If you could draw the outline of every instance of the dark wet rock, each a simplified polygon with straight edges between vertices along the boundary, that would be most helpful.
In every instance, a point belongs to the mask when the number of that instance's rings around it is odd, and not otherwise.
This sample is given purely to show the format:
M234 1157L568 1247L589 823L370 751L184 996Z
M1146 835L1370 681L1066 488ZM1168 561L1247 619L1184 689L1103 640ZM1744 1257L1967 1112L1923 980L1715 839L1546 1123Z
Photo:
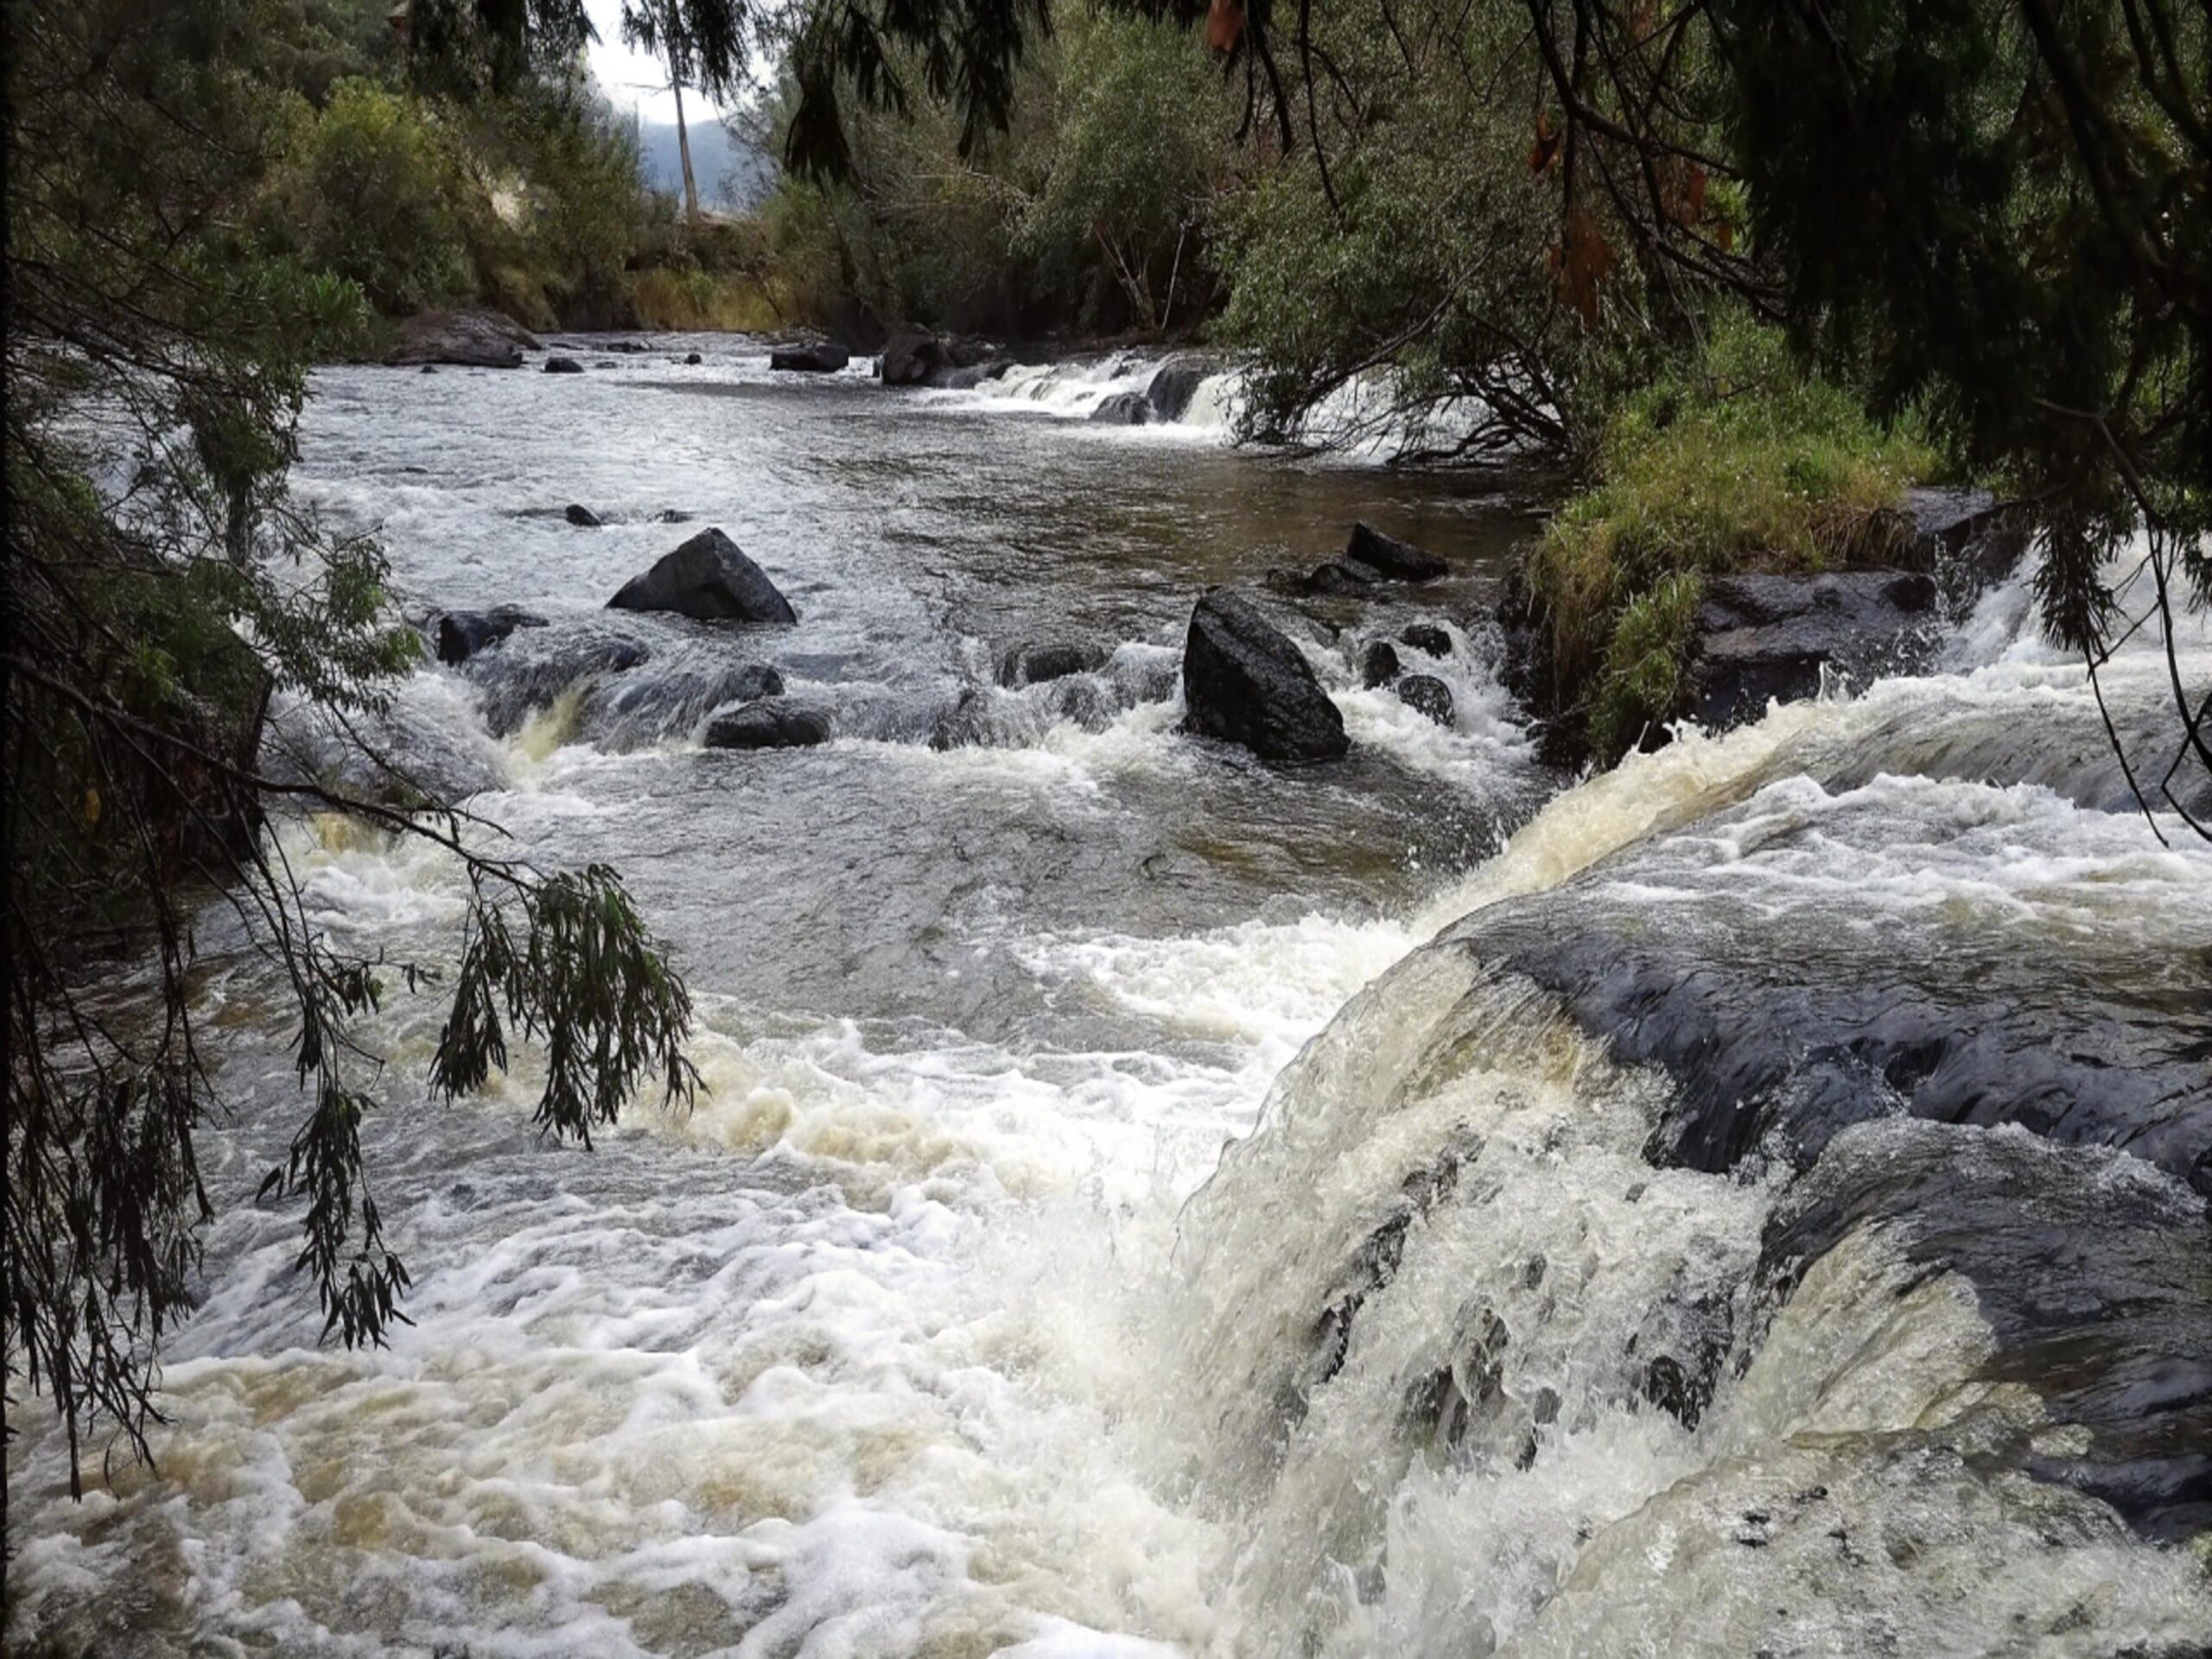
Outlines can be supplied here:
M582 365L574 358L563 356L549 356L543 362L542 372L550 374L579 374L584 372Z
M798 372L826 373L842 371L849 363L849 353L843 346L823 340L807 346L775 349L770 353L769 366L772 371Z
M982 363L944 368L932 372L928 382L931 386L950 390L972 390L988 382L1001 378L1013 365L1011 359L1000 359Z
M691 521L694 515L685 511L671 508L663 510L655 516L654 522L669 524L683 524Z
M1856 1128L1786 1194L1766 1229L1758 1278L1767 1296L1791 1294L1809 1265L1859 1230L1874 1229L1924 1273L1958 1272L1969 1281L1994 1344L1973 1380L2031 1389L2045 1401L2049 1420L2088 1431L1988 1448L2031 1475L2086 1491L2110 1504L2140 1534L2163 1542L2188 1540L2212 1525L2212 1219L2202 1199L2120 1157L2081 1154L2024 1137L1998 1136L1951 1125L1889 1121Z
M646 665L652 657L644 643L623 634L565 627L517 636L499 650L472 658L462 671L480 686L486 728L497 736L507 736L520 728L533 715L550 707L572 689L617 679Z
M441 616L437 621L435 644L438 660L450 665L461 664L480 652L506 639L518 628L543 628L549 625L544 618L515 607L504 606L480 612L453 612Z
M1417 583L1430 582L1448 574L1449 567L1443 559L1413 544L1389 537L1361 521L1353 525L1344 557L1345 561L1374 571L1378 578L1393 582Z
M1294 762L1340 757L1350 748L1340 714L1295 644L1261 614L1249 601L1224 588L1208 590L1194 607L1186 638L1183 667L1186 731L1242 745L1267 760Z
M540 342L526 330L499 313L478 310L425 312L399 323L397 341L385 360L394 366L435 364L510 368L521 366L524 351L540 349Z
M590 366L594 370L611 370L620 366L612 359L601 359L594 362Z
M1300 596L1369 599L1374 597L1379 579L1368 568L1332 560L1320 564L1303 578L1294 578L1291 591Z
M1152 419L1167 423L1181 420L1200 385L1219 368L1204 358L1183 356L1171 359L1156 371L1145 392Z
M571 526L591 528L601 527L603 520L582 505L571 503L564 509L563 517Z
M1712 579L1699 612L1694 654L1694 716L1707 729L1720 729L1761 715L1770 699L1789 702L1817 693L1825 666L1861 679L1913 668L1929 657L1942 631L1936 582L1928 575L1891 570L1826 574L1812 576L1745 575Z
M644 343L634 340L615 340L604 343L602 349L611 352L629 354L642 354L649 349Z
M1015 648L1002 657L997 670L998 683L1003 687L1014 688L1052 681L1076 674L1098 671L1107 662L1111 653L1098 642L1085 640L1061 640L1040 642Z
M1444 682L1432 676L1422 674L1409 674L1397 680L1393 689L1402 702L1439 725L1448 728L1454 724L1455 710L1452 692Z
M420 372L426 375L435 374L438 371L435 365L427 363L421 365Z
M1114 425L1142 425L1152 418L1153 410L1146 394L1136 391L1124 391L1105 397L1088 417L1094 423Z
M830 740L829 721L820 712L801 708L779 696L772 696L713 719L704 733L703 742L708 748L747 750L813 747Z
M1452 645L1450 634L1442 626L1431 623L1415 623L1406 627L1398 637L1403 644L1433 657L1446 657L1452 653Z
M608 601L609 608L635 611L671 611L698 620L781 624L796 623L796 613L765 573L719 529L709 529L694 537L628 583Z
M692 352L686 354L683 359L683 364L688 366L694 366L700 365L703 360L701 353Z
M946 344L934 336L910 332L895 334L884 346L879 365L879 376L886 386L921 386L928 384L931 372L951 365Z
M1364 648L1360 663L1361 683L1366 689L1374 689L1388 684L1400 676L1401 665L1397 652L1389 641L1376 639Z

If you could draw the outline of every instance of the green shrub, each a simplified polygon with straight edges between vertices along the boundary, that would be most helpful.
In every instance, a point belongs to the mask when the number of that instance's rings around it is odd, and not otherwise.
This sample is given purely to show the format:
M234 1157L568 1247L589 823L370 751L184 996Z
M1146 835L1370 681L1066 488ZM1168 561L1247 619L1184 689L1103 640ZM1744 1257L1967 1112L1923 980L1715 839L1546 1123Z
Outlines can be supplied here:
M355 283L375 307L385 315L399 315L470 296L476 289L457 209L458 171L431 125L410 99L359 79L338 83L328 106L304 137L283 195L292 230L306 263Z
M1910 422L1885 431L1848 390L1807 373L1791 359L1780 334L1731 314L1715 320L1702 351L1625 398L1605 426L1594 484L1561 507L1526 562L1525 581L1541 645L1539 699L1584 734L1602 760L1616 759L1649 723L1681 714L1688 691L1684 667L1700 578L1741 571L1804 571L1880 565L1898 556L1906 528L1895 509L1907 484L1933 469L1936 458Z

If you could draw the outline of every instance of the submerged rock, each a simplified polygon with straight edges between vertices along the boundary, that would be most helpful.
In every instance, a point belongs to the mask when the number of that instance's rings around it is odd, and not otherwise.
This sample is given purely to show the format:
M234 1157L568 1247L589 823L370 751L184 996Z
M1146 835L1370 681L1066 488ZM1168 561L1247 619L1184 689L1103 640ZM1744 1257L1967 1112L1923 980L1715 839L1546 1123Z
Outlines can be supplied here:
M1439 725L1448 728L1454 724L1455 710L1452 692L1443 681L1427 674L1411 674L1400 678L1394 687L1396 695L1406 704Z
M504 315L487 310L425 312L398 324L397 340L385 360L391 365L410 365L440 363L467 366L520 367L524 351L541 349L538 339Z
M769 368L776 372L820 373L836 372L848 367L850 355L843 346L823 341L806 346L776 349L770 353Z
M550 374L579 374L584 372L583 365L575 359L564 356L549 356L543 362L542 372Z
M1211 588L1195 606L1185 641L1183 673L1187 732L1240 744L1267 760L1295 762L1341 757L1350 747L1341 715L1294 643L1265 619L1249 601L1225 588Z
M1693 670L1695 718L1708 729L1719 729L1760 715L1770 699L1789 702L1817 693L1824 666L1863 677L1911 668L1931 650L1941 627L1936 583L1929 575L1891 570L1825 574L1815 576L1740 575L1711 580L1698 613Z
M892 335L880 356L877 372L884 385L943 387L952 385L954 377L963 372L986 368L995 361L991 348L982 341L945 338L911 331ZM965 383L971 385L986 376L979 372Z
M1382 534L1362 521L1353 525L1344 557L1347 562L1373 571L1380 580L1421 584L1447 575L1450 568L1441 557L1414 545Z
M796 612L766 575L719 529L709 529L694 537L621 588L608 602L608 607L634 611L671 611L698 620L789 625L797 622Z
M601 527L603 521L588 509L581 505L572 503L566 507L563 515L567 523L574 526L592 528Z
M515 607L503 606L481 612L450 612L438 618L435 646L440 661L451 666L463 664L478 652L501 641L519 628L542 628L549 626L545 618Z
M830 740L830 728L826 717L819 712L798 707L779 696L772 696L711 720L702 741L708 748L752 750L817 746Z
M1007 652L998 664L997 677L1001 686L1013 688L1048 682L1079 673L1098 671L1107 662L1111 653L1095 640L1042 641Z

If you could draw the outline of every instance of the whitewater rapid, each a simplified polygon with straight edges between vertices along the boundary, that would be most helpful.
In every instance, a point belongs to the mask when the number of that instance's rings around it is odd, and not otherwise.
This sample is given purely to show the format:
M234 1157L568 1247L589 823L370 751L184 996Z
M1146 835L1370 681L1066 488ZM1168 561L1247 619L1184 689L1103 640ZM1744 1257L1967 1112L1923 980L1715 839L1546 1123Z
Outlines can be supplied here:
M1748 1011L1802 982L1816 1001L1982 971L2029 1020L2078 1008L2083 1052L2178 1088L2181 1136L2204 1121L2184 1068L2212 1017L2212 851L2115 802L2081 669L2038 642L2017 583L1984 600L1938 676L1859 687L1567 784L1546 772L1494 675L1482 603L1527 504L1342 467L1292 468L1226 451L1203 388L1193 431L1102 428L1076 416L1147 372L1140 359L923 397L772 381L750 346L696 340L708 361L541 378L322 376L304 450L302 486L327 512L382 529L412 603L535 605L554 626L478 674L426 667L404 690L392 727L534 858L616 863L698 993L702 1096L688 1115L637 1109L588 1154L536 1139L531 1061L452 1109L423 1098L436 1000L398 997L368 1034L388 1065L370 1143L391 1241L415 1273L408 1326L379 1351L333 1351L291 1267L297 1218L249 1196L299 1112L274 987L215 938L207 1008L236 1116L202 1147L219 1204L202 1305L169 1349L157 1472L118 1464L70 1503L57 1438L32 1419L10 1461L10 1638L105 1654L880 1655L2193 1653L2212 1640L2212 1562L2201 1529L2133 1523L2083 1476L2112 1421L2031 1376L2000 1376L2016 1322L1945 1225L1999 1240L2008 1203L2071 1225L2078 1260L2018 1274L2087 1306L2123 1260L2145 1288L2129 1340L2159 1353L2212 1319L2203 1200L2183 1158L1910 1115L1900 1093L1799 1161L1777 1140L1726 1168L1653 1161L1690 1072L1622 1057L1595 1027L1612 968L1551 947L1700 951ZM1284 777L1179 737L1173 653L1197 588L1328 552L1362 514L1451 552L1468 587L1300 633L1357 746L1342 769ZM793 594L801 629L763 649L836 721L822 750L737 757L697 746L725 643L674 624L625 637L600 601L676 538L667 510L726 526ZM320 922L355 949L449 954L465 888L443 856L326 817L277 827ZM1357 683L1363 639L1432 613L1451 631L1449 729ZM998 685L999 651L1073 626L1114 650L1076 690ZM2155 710L2164 664L2144 639L2105 678L2122 709ZM2209 1430L2181 1348L2167 1376L2177 1459ZM1861 1192L1926 1169L1918 1211ZM606 510L610 534L544 518L569 498ZM651 649L640 670L601 667L610 637Z

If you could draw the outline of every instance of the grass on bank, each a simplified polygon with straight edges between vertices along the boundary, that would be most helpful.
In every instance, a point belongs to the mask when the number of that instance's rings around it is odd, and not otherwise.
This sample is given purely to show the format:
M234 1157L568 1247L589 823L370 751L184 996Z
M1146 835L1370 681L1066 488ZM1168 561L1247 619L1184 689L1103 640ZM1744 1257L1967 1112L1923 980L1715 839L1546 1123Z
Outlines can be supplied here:
M1902 553L1909 529L1896 511L1907 486L1933 471L1936 457L1910 421L1885 430L1847 390L1808 374L1792 361L1780 332L1732 317L1714 327L1703 353L1628 397L1605 426L1593 485L1564 504L1529 555L1523 572L1539 639L1542 698L1605 763L1618 759L1649 729L1686 710L1697 612L1707 577L1743 572L1805 572L1885 565Z

